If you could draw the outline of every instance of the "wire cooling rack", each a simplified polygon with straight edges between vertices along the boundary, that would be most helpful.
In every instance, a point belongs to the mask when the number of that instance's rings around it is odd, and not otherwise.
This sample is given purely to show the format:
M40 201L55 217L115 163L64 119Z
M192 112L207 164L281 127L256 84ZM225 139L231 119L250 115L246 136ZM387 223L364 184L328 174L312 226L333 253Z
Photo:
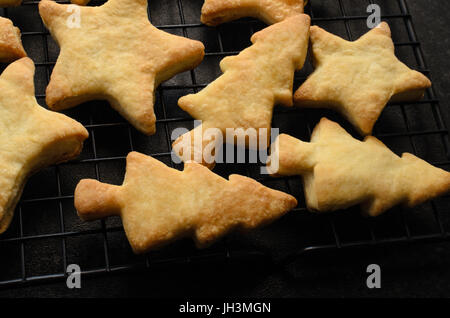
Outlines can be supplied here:
M83 123L90 133L80 157L75 161L46 169L33 176L27 184L10 229L0 237L0 288L9 288L30 283L41 283L66 277L66 269L69 264L79 264L83 275L96 275L140 269L150 270L156 267L201 262L226 262L250 258L284 264L312 250L337 249L346 247L448 240L450 236L449 195L412 209L396 208L377 218L363 218L356 208L329 214L313 214L306 211L300 178L261 178L255 165L218 165L214 171L224 176L235 172L253 177L266 185L292 194L297 197L300 206L271 226L245 234L233 233L209 249L198 251L190 240L184 240L159 251L140 256L133 255L125 237L119 217L85 224L79 220L73 205L73 191L81 178L95 178L108 183L121 184L125 168L125 157L129 151L136 150L153 156L177 168L170 160L170 132L177 127L193 128L193 120L177 106L178 97L196 92L220 75L219 62L224 56L236 54L250 44L250 35L264 27L262 23L252 19L244 19L213 28L202 25L199 18L203 0L152 0L149 4L149 16L153 24L162 30L202 41L206 47L205 61L196 69L179 75L161 85L157 92L155 111L158 119L156 135L148 137L137 132L104 102L94 101L69 110L65 113ZM390 23L398 57L412 68L420 71L430 77L414 28L406 0L311 0L306 9L313 23L347 39L354 40L367 31L367 6L372 3L378 3L382 10L382 19ZM423 100L412 103L389 104L376 125L374 134L398 154L408 151L448 171L450 166L449 133L442 118L439 102L431 87ZM26 1L18 8L0 9L0 15L10 18L21 28L24 46L36 65L36 98L45 107L45 89L58 54L58 48L41 22L37 8L38 1ZM347 122L331 111L276 108L273 126L302 140L309 140L312 129L323 115L337 121L356 136ZM309 62L296 76L296 88L313 70ZM98 5L103 2L94 0L91 5Z

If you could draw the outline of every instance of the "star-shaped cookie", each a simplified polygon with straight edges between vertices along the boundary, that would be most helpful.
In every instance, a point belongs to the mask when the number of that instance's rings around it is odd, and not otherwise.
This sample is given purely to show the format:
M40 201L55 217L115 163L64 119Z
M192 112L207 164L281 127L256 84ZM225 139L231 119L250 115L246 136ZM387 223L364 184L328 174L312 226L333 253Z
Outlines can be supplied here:
M0 63L8 63L20 58L24 57L27 55L22 45L21 38L21 34L19 29L13 25L12 21L6 18L0 17Z
M295 104L300 107L309 107L330 108L340 112L352 123L362 135L371 134L374 125L389 100L394 102L415 100L423 97L425 89L431 86L429 79L422 74L409 68L397 59L394 52L394 45L391 38L390 27L383 21L379 26L373 29L354 42L350 42L327 32L319 27L315 26L311 27L311 33L312 53L316 68L310 76L300 87L295 94L294 99Z
M186 164L183 172L168 167L156 159L133 151L128 155L125 179L122 187L101 183L96 180L81 180L75 191L75 206L82 220L93 220L114 215L121 216L126 235L135 253L142 253L155 249L184 237L193 237L199 248L207 247L234 228L246 230L266 224L278 218L296 206L297 202L295 198L289 195L266 187L250 178L238 175L232 175L227 180L215 174L203 166L193 162Z
M22 2L22 0L0 0L0 6L1 8L8 7L12 7L19 6Z
M450 173L435 167L409 153L405 153L400 157L393 153L380 141L376 137L368 136L363 142L355 139L336 123L323 118L313 131L310 144L287 135L280 135L274 144L270 160L269 171L277 175L299 175L303 177L304 189L307 205L310 210L322 212L337 210L360 204L364 213L372 216L376 216L396 205L401 204L412 207L450 191Z
M239 55L224 58L219 65L224 74L198 93L185 96L179 99L178 105L193 117L202 121L202 125L177 139L174 144L174 151L185 161L193 160L207 164L211 163L203 161L206 155L205 150L210 142L206 136L203 140L203 144L195 141L196 131L202 135L210 128L217 129L225 136L227 129L235 129L238 135L240 128L243 134L249 129L258 130L258 138L261 129L268 130L266 135L269 140L274 104L293 106L292 91L295 70L303 68L307 53L310 19L308 15L302 14L287 19L255 33L251 39L253 45L242 51ZM200 158L195 154L201 154Z
M46 110L37 103L34 93L34 64L30 58L22 58L8 66L0 77L0 204L0 233L6 231L12 219L15 207L20 197L27 178L30 174L50 165L66 161L76 157L82 150L83 141L88 137L88 133L82 125L74 120L64 115Z
M307 0L206 0L202 8L201 17L202 24L203 23L210 26L216 26L223 23L245 17L253 17L261 20L268 24L273 24L284 20L289 17L304 13L304 7L307 3Z
M156 86L178 73L194 68L200 63L204 55L204 47L201 42L170 34L156 29L148 20L146 0L111 0L98 7L79 7L79 18L68 19L73 15L78 13L68 9L68 5L63 5L47 0L39 2L39 11L44 22L61 47L61 51L53 71L47 91L46 102L52 110L62 110L92 99L107 99L111 105L117 111L139 130L146 134L155 133L154 95Z

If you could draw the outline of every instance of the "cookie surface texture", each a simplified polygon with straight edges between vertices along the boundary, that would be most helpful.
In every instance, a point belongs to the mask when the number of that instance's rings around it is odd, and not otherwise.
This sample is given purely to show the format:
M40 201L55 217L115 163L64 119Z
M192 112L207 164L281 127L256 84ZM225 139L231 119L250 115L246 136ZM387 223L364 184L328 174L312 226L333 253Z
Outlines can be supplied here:
M20 58L28 56L27 55L22 45L21 38L21 34L19 29L13 25L12 21L6 18L0 17L0 63L8 63Z
M330 108L339 112L348 119L362 135L370 135L374 125L389 100L395 102L416 100L422 98L426 88L430 87L431 83L427 77L420 73L409 68L396 58L390 29L387 23L382 22L379 26L373 29L354 42L347 41L316 26L311 27L311 33L310 37L315 70L296 92L294 98L295 104L300 107L307 107Z
M207 129L215 129L222 133L224 142L227 129L236 129L236 135L244 134L249 129L255 129L258 139L262 128L267 132L266 138L270 140L270 131L272 120L273 109L276 104L287 106L293 106L292 91L295 71L303 67L307 53L310 20L309 16L301 14L287 19L255 33L251 39L253 45L242 51L239 55L224 58L220 64L222 75L197 94L188 95L179 99L178 105L194 118L202 121L202 125L177 139L174 144L174 150L184 162L191 160L210 166L204 159L206 154L204 150L210 142L206 136L201 143L194 139L198 132L202 137ZM219 139L214 139L212 143Z
M193 162L185 165L184 171L173 170L154 158L135 152L128 154L125 179L122 186L110 185L87 179L81 181L75 191L75 206L82 220L92 220L114 215L120 215L129 241L135 253L142 253L155 249L184 237L193 237L199 248L208 246L234 228L251 229L271 222L296 206L296 199L290 195L268 188L249 178L238 175L232 175L227 180L215 174L203 166Z
M323 118L314 130L310 143L304 142L285 134L279 136L272 149L272 157L277 156L279 160L274 160L275 166L269 165L269 169L276 175L299 175L303 177L304 189L307 205L310 210L323 212L343 209L360 204L364 213L372 216L376 216L397 205L401 204L412 207L450 191L450 173L435 167L409 153L404 153L401 158L395 154L376 138L371 136L367 137L363 142L355 139L338 124L327 119Z
M211 26L216 26L222 23L246 17L253 17L261 20L270 25L284 20L289 17L304 13L304 7L307 3L307 0L206 0L202 8L201 21L205 24Z
M54 68L46 92L46 102L52 110L62 110L93 99L104 99L137 129L146 134L155 134L154 93L158 85L176 74L193 68L200 63L204 55L204 47L201 42L177 36L158 30L148 20L146 0L111 0L98 7L84 7L68 8L76 5L63 5L47 0L39 2L39 11L45 24L61 47L61 51Z
M74 120L64 115L46 110L37 103L34 93L34 65L30 58L23 58L10 64L0 76L0 168L1 172L0 177L0 233L4 232L8 227L12 219L15 207L20 197L27 178L30 174L50 165L66 161L76 157L82 150L83 141L88 137L88 133L82 125Z

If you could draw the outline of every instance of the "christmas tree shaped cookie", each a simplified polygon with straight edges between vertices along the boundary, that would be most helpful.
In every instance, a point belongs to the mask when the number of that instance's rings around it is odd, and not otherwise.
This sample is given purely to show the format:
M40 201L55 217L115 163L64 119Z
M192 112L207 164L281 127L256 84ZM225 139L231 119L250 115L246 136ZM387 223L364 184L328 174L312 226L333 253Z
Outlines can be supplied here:
M168 167L158 160L133 151L128 155L125 179L122 186L109 185L93 180L82 180L78 185L75 192L75 206L82 220L93 220L114 215L121 215L125 231L133 250L137 253L143 253L170 243L184 237L193 237L200 248L208 246L234 228L246 230L269 223L295 207L297 203L295 198L287 194L268 188L249 178L237 175L233 175L227 180L215 174L203 166L193 162L186 164L183 172Z
M380 141L376 137L368 136L363 142L355 139L336 123L323 118L314 130L310 143L304 142L284 134L279 136L273 147L269 169L275 175L302 175L304 183L304 189L307 205L310 210L323 212L341 209L360 204L364 213L375 217L396 205L401 204L412 207L450 191L450 173L435 167L409 153L405 153L400 157L393 153Z
M38 105L34 95L34 65L30 58L22 58L8 66L0 77L0 204L0 233L4 232L8 227L12 219L15 207L20 197L27 178L30 174L47 166L69 160L77 156L82 150L83 141L88 137L88 133L83 126L65 115L49 111Z
M294 97L295 104L300 107L309 107L330 108L340 112L355 126L362 135L370 135L374 125L386 105L390 101L397 102L415 100L423 97L425 89L431 86L431 82L422 74L409 68L397 59L395 55L390 29L387 23L383 22L354 42L350 42L327 32L316 26L311 27L311 35L312 51L316 69L297 91Z
M8 63L20 58L25 57L26 53L22 45L21 38L20 30L13 25L12 21L6 18L0 17L0 63Z
M310 19L307 15L302 14L287 19L262 30L253 35L251 40L253 45L242 51L239 55L225 58L221 61L220 66L224 74L198 93L185 96L179 99L179 106L193 117L202 121L202 125L177 139L174 144L174 150L185 162L190 160L205 163L205 148L220 139L216 138L203 138L203 142L196 142L195 135L203 136L207 129L215 129L225 134L227 129L241 129L242 133L249 129L264 129L268 131L266 135L269 140L274 104L280 104L286 106L293 106L292 89L295 70L302 69L307 53Z
M205 25L215 26L230 21L245 17L252 17L257 18L269 24L273 24L284 20L289 17L304 13L304 7L307 3L307 0L206 0L202 8L201 20Z
M50 82L46 92L46 102L52 110L62 110L92 99L105 99L136 128L146 134L155 133L154 95L156 86L180 72L192 69L200 63L204 55L204 45L200 42L173 35L159 30L149 23L147 12L147 0L111 0L98 7L77 7L78 10L73 10L69 7L49 0L44 0L39 3L39 11L44 22L61 47L61 51L52 73Z

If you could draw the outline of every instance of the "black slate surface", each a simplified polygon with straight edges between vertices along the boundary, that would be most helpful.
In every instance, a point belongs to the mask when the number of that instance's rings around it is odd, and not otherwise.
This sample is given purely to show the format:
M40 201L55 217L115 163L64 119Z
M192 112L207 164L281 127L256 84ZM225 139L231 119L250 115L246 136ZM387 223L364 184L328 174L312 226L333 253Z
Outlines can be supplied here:
M292 297L356 297L360 296L409 297L450 297L450 242L437 244L410 245L344 250L331 253L312 253L306 255L293 265L286 268L280 268L272 265L268 262L244 262L236 264L219 264L170 266L147 271L128 274L110 274L93 278L83 278L82 288L78 290L69 290L63 281L36 286L0 290L0 297L104 297L113 296L120 297L221 296ZM449 41L450 32L448 28L450 3L446 1L430 0L407 1L432 75L434 87L440 99L449 126L449 117L450 93L448 89L450 63L448 57L450 52ZM88 258L93 255L102 253L102 241L97 237L93 237L81 242L75 240L67 242L73 258ZM60 268L59 259L45 256L45 250L39 247L28 246L26 253L36 255L28 265L31 272L33 268L50 267ZM382 288L378 290L370 290L365 286L367 264L378 263L382 270ZM115 155L108 145L107 133L105 132L103 150L105 156ZM174 23L168 17L161 17L159 23ZM118 182L121 178L119 171L116 177L111 177L111 182ZM49 243L44 248L56 249L60 247ZM83 168L80 172L85 175L94 173ZM39 231L31 224L28 231ZM213 79L218 74L210 74ZM43 229L48 232L56 229ZM123 239L118 241L126 245ZM89 241L89 247L83 244ZM118 254L118 258L126 256Z

